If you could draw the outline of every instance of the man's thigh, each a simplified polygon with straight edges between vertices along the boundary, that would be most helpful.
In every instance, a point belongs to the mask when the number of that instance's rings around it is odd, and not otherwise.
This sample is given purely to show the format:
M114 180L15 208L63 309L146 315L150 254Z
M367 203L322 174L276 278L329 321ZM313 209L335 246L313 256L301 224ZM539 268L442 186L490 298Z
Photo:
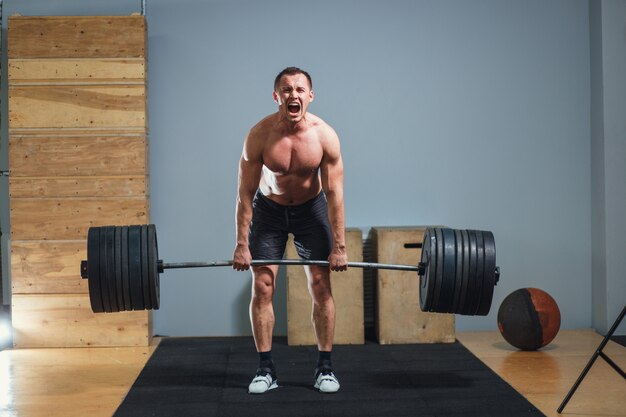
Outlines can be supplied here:
M285 249L288 236L287 232L273 227L269 225L257 222L253 222L250 228L249 239L249 246L251 254L253 260L269 260L282 259Z

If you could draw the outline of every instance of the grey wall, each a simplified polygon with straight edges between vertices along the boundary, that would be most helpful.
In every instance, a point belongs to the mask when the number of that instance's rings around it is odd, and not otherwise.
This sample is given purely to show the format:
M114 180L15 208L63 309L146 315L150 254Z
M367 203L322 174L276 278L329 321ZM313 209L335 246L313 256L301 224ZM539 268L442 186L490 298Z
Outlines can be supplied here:
M626 116L626 38L626 1L590 1L591 79L591 133L592 232L593 312L593 326L603 333L607 331L626 303L626 258L623 253L626 246L626 191ZM622 323L617 333L626 332L626 323Z
M591 326L591 192L589 3L584 0L375 1L371 0L269 1L182 1L152 0L148 2L152 220L158 225L160 254L167 262L230 258L233 250L237 163L245 133L258 120L276 109L271 96L273 76L285 66L298 65L312 72L316 98L310 110L331 123L340 135L346 171L346 225L365 229L383 225L445 224L454 227L492 230L496 236L501 277L490 316L479 318L457 317L457 330L495 329L497 308L504 297L517 288L531 286L548 290L560 304L564 329ZM155 313L155 332L168 335L250 335L247 313L249 275L223 269L169 270L162 278L162 309ZM5 6L23 14L127 13L139 7L139 2L58 2L5 0ZM284 284L277 300L277 334L286 333Z

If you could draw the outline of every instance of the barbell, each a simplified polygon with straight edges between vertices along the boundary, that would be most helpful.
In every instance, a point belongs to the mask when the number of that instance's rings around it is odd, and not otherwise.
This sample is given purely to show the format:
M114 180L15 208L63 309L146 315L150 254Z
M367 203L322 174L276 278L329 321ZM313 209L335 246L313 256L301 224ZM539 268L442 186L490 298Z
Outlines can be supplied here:
M381 269L417 272L420 283L419 300L421 310L427 312L450 313L465 315L487 315L490 309L494 288L499 279L500 271L496 264L495 236L489 231L465 230L437 227L432 227L425 230L421 247L421 257L417 265L403 265L361 262L349 262L347 267ZM167 269L232 266L233 261L167 263L159 259L155 224L145 225L92 227L88 229L87 246L87 260L81 261L81 277L87 279L91 308L95 313L158 309L160 304L160 273ZM306 265L329 266L329 261L283 259L279 260L252 260L251 266L276 265Z

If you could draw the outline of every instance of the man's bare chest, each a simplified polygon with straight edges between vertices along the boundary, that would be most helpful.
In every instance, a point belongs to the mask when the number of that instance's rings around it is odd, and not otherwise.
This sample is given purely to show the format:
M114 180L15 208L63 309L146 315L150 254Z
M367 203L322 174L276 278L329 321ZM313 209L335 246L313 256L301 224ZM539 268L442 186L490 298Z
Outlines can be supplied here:
M278 175L309 175L313 172L317 171L321 163L323 155L323 150L321 144L317 138L310 135L305 136L295 137L288 136L273 138L268 138L263 154L263 162L265 166Z

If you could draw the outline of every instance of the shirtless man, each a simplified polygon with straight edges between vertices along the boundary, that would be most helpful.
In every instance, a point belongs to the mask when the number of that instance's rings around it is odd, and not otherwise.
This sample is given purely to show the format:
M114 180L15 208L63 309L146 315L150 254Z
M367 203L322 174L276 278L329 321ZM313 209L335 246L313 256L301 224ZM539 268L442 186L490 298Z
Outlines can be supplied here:
M305 266L313 306L312 320L318 343L319 357L314 376L314 387L321 392L337 392L339 383L332 370L331 359L335 320L335 308L330 286L330 271L345 271L347 267L344 228L343 167L338 136L330 126L307 110L314 97L310 75L299 68L289 67L279 73L275 80L273 96L279 111L268 116L252 127L245 140L239 168L238 196L236 209L237 243L233 257L233 269L248 270L252 259L282 259L288 235L292 232L299 257L305 259L328 260L331 267ZM250 306L250 318L259 360L257 372L249 386L249 392L259 394L278 387L276 372L271 355L274 314L272 302L278 266L252 266L252 294Z

